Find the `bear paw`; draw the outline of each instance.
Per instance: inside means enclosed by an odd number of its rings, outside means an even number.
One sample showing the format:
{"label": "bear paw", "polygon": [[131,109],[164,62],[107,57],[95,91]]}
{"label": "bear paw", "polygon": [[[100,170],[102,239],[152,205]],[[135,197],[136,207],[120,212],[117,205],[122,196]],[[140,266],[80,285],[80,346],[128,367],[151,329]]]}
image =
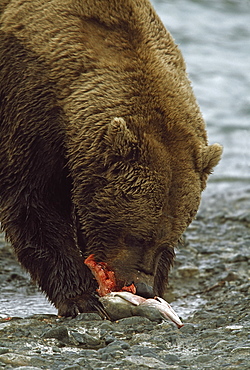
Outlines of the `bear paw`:
{"label": "bear paw", "polygon": [[94,294],[90,294],[86,293],[86,294],[72,298],[66,299],[62,301],[56,306],[58,309],[58,316],[61,317],[70,317],[74,318],[75,317],[80,313],[95,312],[99,314],[102,318],[109,318],[109,317],[104,308],[102,304]]}

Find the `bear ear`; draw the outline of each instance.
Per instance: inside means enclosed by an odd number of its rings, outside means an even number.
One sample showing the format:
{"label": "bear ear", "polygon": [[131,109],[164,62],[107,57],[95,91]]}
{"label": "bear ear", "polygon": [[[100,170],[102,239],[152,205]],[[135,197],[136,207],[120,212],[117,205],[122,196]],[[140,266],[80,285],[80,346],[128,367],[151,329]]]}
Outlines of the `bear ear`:
{"label": "bear ear", "polygon": [[216,143],[216,144],[205,146],[202,148],[201,159],[202,182],[202,189],[204,189],[206,184],[206,182],[208,175],[212,173],[213,168],[217,165],[221,158],[222,152],[222,146]]}
{"label": "bear ear", "polygon": [[124,119],[120,117],[117,117],[112,120],[108,126],[107,134],[106,139],[107,144],[111,147],[113,154],[117,155],[124,158],[128,158],[128,157],[132,159],[138,151],[138,140],[133,132],[128,128]]}
{"label": "bear ear", "polygon": [[215,166],[217,165],[221,158],[222,152],[222,146],[216,143],[216,144],[205,146],[202,151],[202,169],[204,173],[211,174],[212,171]]}

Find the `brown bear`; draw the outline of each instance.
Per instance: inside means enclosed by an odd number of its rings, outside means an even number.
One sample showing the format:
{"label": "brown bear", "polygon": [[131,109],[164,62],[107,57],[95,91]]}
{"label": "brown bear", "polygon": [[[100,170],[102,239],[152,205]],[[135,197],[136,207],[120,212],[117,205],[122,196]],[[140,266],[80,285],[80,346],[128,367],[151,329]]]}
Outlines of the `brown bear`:
{"label": "brown bear", "polygon": [[97,293],[98,283],[84,259],[91,257],[93,261],[115,275],[115,282],[111,291],[133,286],[138,294],[143,295],[140,286],[152,286],[152,294],[163,295],[174,254],[174,249],[186,228],[195,216],[208,175],[220,159],[222,148],[217,144],[208,146],[205,125],[186,73],[185,64],[180,51],[158,17],[148,0],[10,0],[3,3],[0,24],[0,193],[2,227],[13,246],[20,262],[29,272],[62,316],[75,316],[78,312],[103,311]]}

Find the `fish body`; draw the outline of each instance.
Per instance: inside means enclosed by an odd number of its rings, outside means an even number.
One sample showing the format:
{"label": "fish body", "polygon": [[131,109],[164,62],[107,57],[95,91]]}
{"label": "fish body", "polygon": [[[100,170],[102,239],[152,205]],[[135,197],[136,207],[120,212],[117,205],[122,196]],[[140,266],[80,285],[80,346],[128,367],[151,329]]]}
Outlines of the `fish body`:
{"label": "fish body", "polygon": [[159,321],[163,319],[166,319],[174,323],[179,329],[184,325],[178,316],[168,302],[163,299],[159,297],[152,298],[146,299],[142,297],[132,293],[123,291],[121,292],[112,292],[100,298],[100,300],[109,316],[113,320],[118,320],[122,318],[133,316],[143,316],[148,318],[153,321]]}

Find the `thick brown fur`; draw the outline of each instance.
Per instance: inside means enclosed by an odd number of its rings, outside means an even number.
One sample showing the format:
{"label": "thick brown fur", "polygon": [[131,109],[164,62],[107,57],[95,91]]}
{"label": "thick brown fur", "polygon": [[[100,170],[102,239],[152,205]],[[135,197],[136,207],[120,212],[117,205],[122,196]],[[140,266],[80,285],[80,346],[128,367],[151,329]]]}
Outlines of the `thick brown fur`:
{"label": "thick brown fur", "polygon": [[90,271],[83,263],[83,258],[93,253],[96,259],[107,263],[116,273],[118,286],[143,281],[153,284],[155,294],[162,295],[167,282],[168,272],[174,257],[174,248],[183,233],[196,214],[207,177],[221,157],[221,147],[217,144],[208,146],[204,122],[187,77],[184,60],[178,48],[147,0],[31,0],[10,0],[1,8],[0,31],[0,174],[1,223],[20,261],[58,309],[60,315],[73,316],[80,312],[98,309],[98,301],[95,296],[96,284]]}

